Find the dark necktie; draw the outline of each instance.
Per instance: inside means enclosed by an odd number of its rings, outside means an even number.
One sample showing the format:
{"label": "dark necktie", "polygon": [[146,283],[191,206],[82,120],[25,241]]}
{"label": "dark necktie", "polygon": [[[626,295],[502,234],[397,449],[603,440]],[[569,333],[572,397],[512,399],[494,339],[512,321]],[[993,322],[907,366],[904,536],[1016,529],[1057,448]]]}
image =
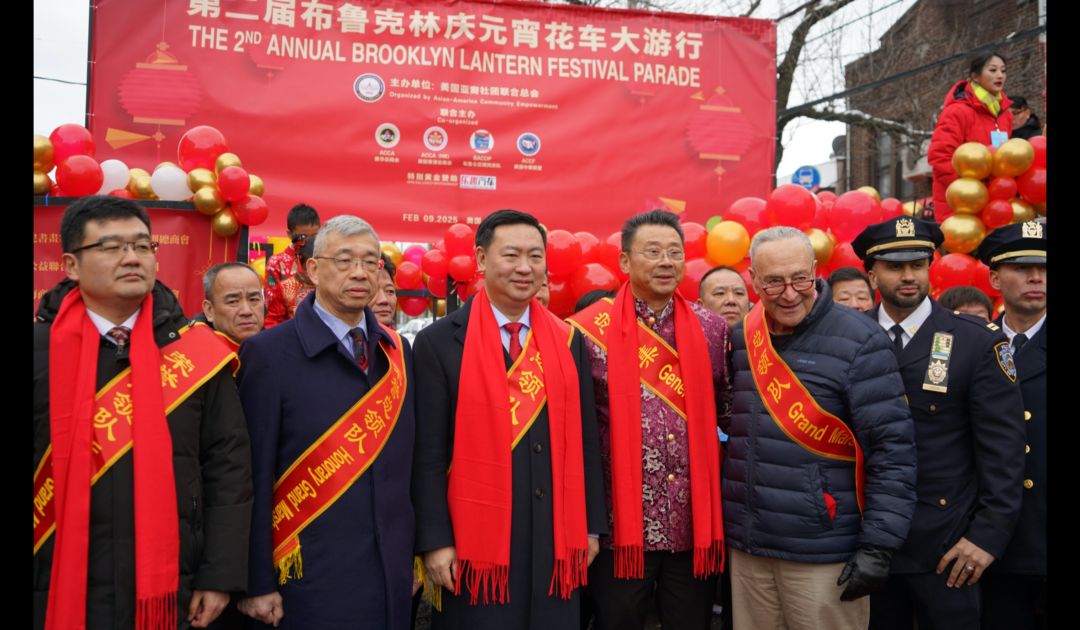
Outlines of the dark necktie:
{"label": "dark necktie", "polygon": [[524,325],[520,323],[508,323],[503,326],[510,334],[509,353],[512,361],[516,361],[522,352],[522,349],[519,338],[519,332]]}
{"label": "dark necktie", "polygon": [[129,343],[131,329],[123,326],[116,326],[107,332],[106,335],[114,340],[117,346],[122,348]]}
{"label": "dark necktie", "polygon": [[353,342],[353,351],[354,357],[362,370],[366,371],[368,367],[368,361],[366,339],[365,331],[362,328],[358,327],[352,329],[349,333]]}
{"label": "dark necktie", "polygon": [[1019,352],[1024,344],[1028,341],[1028,337],[1025,334],[1021,333],[1015,335],[1013,339],[1014,353],[1015,354]]}
{"label": "dark necktie", "polygon": [[904,347],[902,337],[904,330],[899,324],[893,324],[895,325],[889,329],[894,335],[894,353],[898,358]]}

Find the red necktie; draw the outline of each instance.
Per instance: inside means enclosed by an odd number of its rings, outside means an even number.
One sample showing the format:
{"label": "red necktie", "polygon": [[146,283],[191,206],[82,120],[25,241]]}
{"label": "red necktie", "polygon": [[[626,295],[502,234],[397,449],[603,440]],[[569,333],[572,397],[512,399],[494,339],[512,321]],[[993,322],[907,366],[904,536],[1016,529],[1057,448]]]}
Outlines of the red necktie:
{"label": "red necktie", "polygon": [[523,323],[508,323],[503,326],[510,334],[509,353],[512,361],[516,361],[522,352],[522,349],[519,338],[519,332],[523,326]]}

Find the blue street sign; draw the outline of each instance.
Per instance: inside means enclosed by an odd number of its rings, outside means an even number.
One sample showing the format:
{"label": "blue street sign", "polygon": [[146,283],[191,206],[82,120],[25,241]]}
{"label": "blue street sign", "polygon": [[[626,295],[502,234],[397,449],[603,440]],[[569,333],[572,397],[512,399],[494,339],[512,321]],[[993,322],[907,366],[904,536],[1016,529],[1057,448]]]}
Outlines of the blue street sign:
{"label": "blue street sign", "polygon": [[812,166],[803,166],[796,170],[792,178],[792,182],[809,190],[813,191],[817,189],[821,182],[821,177],[819,171]]}

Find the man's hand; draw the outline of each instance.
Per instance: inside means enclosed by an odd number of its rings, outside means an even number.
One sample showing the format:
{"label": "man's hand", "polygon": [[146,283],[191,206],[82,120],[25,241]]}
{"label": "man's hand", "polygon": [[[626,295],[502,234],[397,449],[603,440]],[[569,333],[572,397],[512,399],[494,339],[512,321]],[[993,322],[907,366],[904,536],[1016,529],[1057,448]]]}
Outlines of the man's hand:
{"label": "man's hand", "polygon": [[187,619],[194,628],[205,628],[217,618],[229,602],[230,596],[228,592],[201,590],[194,590]]}
{"label": "man's hand", "polygon": [[590,536],[588,538],[588,554],[587,567],[592,564],[599,551],[599,543],[598,538]]}
{"label": "man's hand", "polygon": [[[937,573],[941,574],[952,560],[957,559],[947,582],[948,587],[961,587],[966,582],[970,586],[974,586],[985,570],[996,558],[968,540],[962,537],[944,556],[937,567]],[[968,571],[969,566],[974,571]]]}
{"label": "man's hand", "polygon": [[275,591],[265,595],[243,599],[238,602],[238,610],[242,613],[262,622],[277,627],[283,615],[282,599],[279,593]]}
{"label": "man's hand", "polygon": [[424,553],[424,563],[427,572],[434,584],[455,590],[455,584],[458,577],[458,562],[455,546],[450,546]]}
{"label": "man's hand", "polygon": [[884,586],[888,579],[892,552],[890,550],[870,545],[858,545],[854,554],[843,569],[837,581],[838,587],[850,579],[840,597],[841,601],[850,602],[871,594]]}

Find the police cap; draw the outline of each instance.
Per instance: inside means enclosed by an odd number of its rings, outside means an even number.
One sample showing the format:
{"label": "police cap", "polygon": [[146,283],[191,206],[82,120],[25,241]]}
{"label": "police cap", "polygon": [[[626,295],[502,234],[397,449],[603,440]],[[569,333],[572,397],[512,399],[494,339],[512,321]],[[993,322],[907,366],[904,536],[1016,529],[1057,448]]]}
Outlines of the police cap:
{"label": "police cap", "polygon": [[937,223],[920,220],[906,215],[902,215],[880,223],[870,225],[851,243],[854,253],[864,261],[875,259],[900,262],[917,260],[933,256],[933,252],[945,239]]}
{"label": "police cap", "polygon": [[983,263],[993,267],[1000,263],[1046,263],[1046,254],[1047,244],[1046,225],[1035,221],[1030,221],[998,227],[990,232],[979,246],[980,257]]}

